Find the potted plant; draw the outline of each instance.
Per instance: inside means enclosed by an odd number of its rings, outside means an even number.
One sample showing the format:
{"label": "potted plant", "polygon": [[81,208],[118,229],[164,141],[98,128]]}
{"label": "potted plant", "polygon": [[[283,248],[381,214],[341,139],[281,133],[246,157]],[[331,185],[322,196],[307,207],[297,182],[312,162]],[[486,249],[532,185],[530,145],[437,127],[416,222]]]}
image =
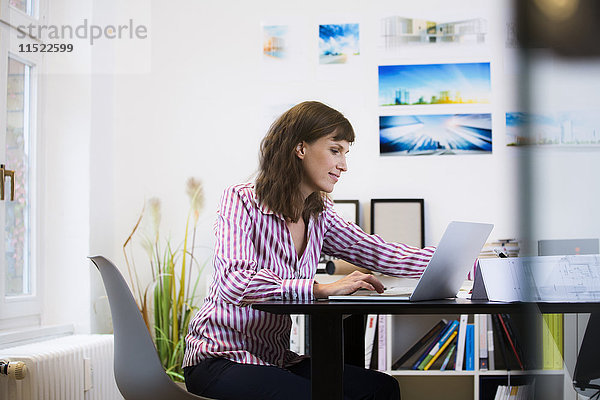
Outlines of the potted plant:
{"label": "potted plant", "polygon": [[[200,278],[206,263],[199,263],[194,253],[199,216],[203,207],[204,197],[201,182],[191,177],[187,182],[187,193],[190,201],[190,205],[186,220],[183,241],[175,247],[170,239],[160,240],[161,204],[159,198],[152,198],[145,204],[135,225],[123,245],[123,249],[133,294],[145,322],[154,340],[160,360],[168,375],[175,381],[183,382],[182,362],[185,349],[185,339],[190,319],[198,308],[199,296],[197,295]],[[132,254],[134,239],[141,235],[141,243],[147,254],[147,266],[151,271],[152,281],[144,286],[140,281]],[[143,218],[151,218],[152,233],[145,232],[140,228]],[[193,274],[194,269],[197,273]]]}

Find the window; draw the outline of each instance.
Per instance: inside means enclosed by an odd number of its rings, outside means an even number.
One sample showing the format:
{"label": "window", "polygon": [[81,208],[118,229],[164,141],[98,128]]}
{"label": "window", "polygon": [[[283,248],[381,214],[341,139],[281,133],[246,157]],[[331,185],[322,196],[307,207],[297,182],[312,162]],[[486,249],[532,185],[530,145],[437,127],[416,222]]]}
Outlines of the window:
{"label": "window", "polygon": [[11,8],[18,10],[23,13],[27,15],[32,16],[34,15],[34,4],[33,0],[9,0],[9,4]]}
{"label": "window", "polygon": [[12,201],[8,189],[8,180],[5,180],[4,216],[5,270],[5,296],[11,296],[31,295],[32,291],[30,260],[30,231],[31,223],[30,218],[31,210],[29,166],[31,162],[29,155],[31,130],[29,122],[31,111],[31,71],[34,66],[16,59],[9,55],[8,60],[7,83],[6,118],[5,151],[4,157],[6,169],[11,169],[14,173],[11,183],[11,194],[14,189],[14,197]]}
{"label": "window", "polygon": [[[38,189],[36,153],[38,119],[37,118],[37,105],[41,56],[30,53],[19,53],[18,44],[33,43],[33,39],[18,39],[16,30],[5,20],[7,4],[3,2],[0,27],[0,162],[5,168],[0,174],[4,184],[4,200],[0,199],[0,294],[0,326],[7,329],[39,323],[41,309],[36,258],[37,238],[37,205]],[[33,4],[31,0],[9,0],[8,8],[12,19],[13,8],[27,15],[33,15]]]}

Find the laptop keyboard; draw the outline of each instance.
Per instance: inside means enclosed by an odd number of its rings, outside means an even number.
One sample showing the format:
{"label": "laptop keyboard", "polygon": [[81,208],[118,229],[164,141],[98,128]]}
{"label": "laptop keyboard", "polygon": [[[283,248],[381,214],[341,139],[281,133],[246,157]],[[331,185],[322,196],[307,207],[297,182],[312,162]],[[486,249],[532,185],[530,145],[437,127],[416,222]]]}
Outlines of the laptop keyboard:
{"label": "laptop keyboard", "polygon": [[385,289],[383,294],[388,295],[402,296],[404,295],[408,296],[409,295],[414,291],[415,287],[413,286],[392,286],[390,287]]}

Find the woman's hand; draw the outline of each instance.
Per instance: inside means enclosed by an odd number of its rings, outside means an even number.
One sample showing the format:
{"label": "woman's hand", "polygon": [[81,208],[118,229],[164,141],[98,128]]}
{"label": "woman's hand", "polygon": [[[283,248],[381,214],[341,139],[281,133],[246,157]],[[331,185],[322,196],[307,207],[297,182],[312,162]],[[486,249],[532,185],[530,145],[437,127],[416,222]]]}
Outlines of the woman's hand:
{"label": "woman's hand", "polygon": [[355,271],[334,283],[326,284],[320,284],[315,282],[313,288],[313,294],[315,298],[326,298],[332,295],[343,295],[350,294],[360,289],[365,289],[382,293],[384,289],[383,285],[374,275],[362,273],[363,272]]}

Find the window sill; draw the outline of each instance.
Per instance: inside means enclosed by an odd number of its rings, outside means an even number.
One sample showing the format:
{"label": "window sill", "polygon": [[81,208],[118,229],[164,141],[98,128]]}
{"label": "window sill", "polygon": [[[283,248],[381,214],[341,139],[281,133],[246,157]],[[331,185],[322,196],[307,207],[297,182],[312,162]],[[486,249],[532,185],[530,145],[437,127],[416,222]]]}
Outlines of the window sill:
{"label": "window sill", "polygon": [[74,334],[74,327],[71,323],[64,325],[40,326],[39,327],[27,328],[5,331],[0,331],[0,349],[2,349],[41,341]]}

